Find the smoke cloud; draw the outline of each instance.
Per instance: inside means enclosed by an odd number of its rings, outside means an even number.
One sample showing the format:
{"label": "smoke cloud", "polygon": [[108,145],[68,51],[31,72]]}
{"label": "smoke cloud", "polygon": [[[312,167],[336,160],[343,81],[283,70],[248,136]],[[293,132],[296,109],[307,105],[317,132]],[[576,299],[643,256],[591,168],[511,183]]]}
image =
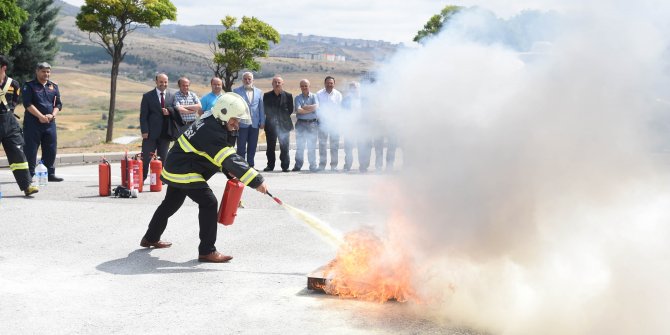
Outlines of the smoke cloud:
{"label": "smoke cloud", "polygon": [[[583,7],[574,4],[566,11],[525,11],[503,18],[482,8],[462,12],[437,36],[418,49],[400,53],[378,73],[377,83],[364,89],[364,96],[371,97],[364,109],[387,121],[386,125],[400,140],[404,160],[401,174],[389,177],[396,188],[390,216],[395,217],[387,228],[394,245],[411,253],[417,263],[417,285],[432,302],[425,307],[436,319],[498,334],[660,334],[669,332],[670,290],[667,283],[670,272],[668,167],[663,160],[664,149],[669,147],[668,28],[670,5],[652,1],[632,4],[618,1],[606,5]],[[384,198],[389,199],[389,189],[384,189]]]}

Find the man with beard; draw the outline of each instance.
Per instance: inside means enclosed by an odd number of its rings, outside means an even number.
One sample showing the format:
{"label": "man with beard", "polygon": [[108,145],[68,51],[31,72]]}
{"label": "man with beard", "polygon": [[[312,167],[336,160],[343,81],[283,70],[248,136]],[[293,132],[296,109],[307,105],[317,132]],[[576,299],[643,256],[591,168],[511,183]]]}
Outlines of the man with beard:
{"label": "man with beard", "polygon": [[253,86],[253,75],[250,71],[243,74],[243,85],[232,91],[245,99],[249,107],[251,115],[250,123],[242,122],[239,128],[237,146],[237,153],[246,159],[252,168],[256,165],[254,160],[260,129],[263,129],[265,124],[265,116],[263,102],[263,91]]}
{"label": "man with beard", "polygon": [[164,163],[172,137],[167,133],[170,126],[169,122],[176,122],[181,123],[181,119],[173,107],[174,93],[168,90],[168,76],[162,72],[155,77],[156,88],[149,91],[144,94],[141,101],[140,114],[140,125],[142,137],[143,171],[143,180],[145,180],[148,174],[150,162],[154,151],[163,163]]}

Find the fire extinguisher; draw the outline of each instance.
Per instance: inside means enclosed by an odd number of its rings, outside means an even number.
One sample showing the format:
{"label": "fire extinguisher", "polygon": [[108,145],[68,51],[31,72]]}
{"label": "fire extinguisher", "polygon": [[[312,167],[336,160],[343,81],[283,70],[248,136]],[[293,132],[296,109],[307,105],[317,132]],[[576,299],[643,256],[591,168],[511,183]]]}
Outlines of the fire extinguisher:
{"label": "fire extinguisher", "polygon": [[150,192],[160,192],[162,189],[162,182],[160,177],[162,170],[162,163],[154,153],[151,163],[150,161]]}
{"label": "fire extinguisher", "polygon": [[230,179],[227,183],[224,192],[220,206],[218,214],[218,223],[225,225],[232,225],[237,214],[237,210],[242,194],[245,185],[237,179]]}
{"label": "fire extinguisher", "polygon": [[138,190],[138,191],[142,193],[144,180],[142,179],[143,175],[143,166],[142,155],[143,154],[139,153],[134,156],[133,173],[133,177],[132,182],[134,186],[134,188]]}
{"label": "fire extinguisher", "polygon": [[99,165],[99,196],[111,196],[111,167],[109,162],[103,156]]}
{"label": "fire extinguisher", "polygon": [[126,150],[124,157],[125,158],[121,160],[121,185],[129,189],[130,189],[130,186],[128,182],[129,178],[129,164],[130,162],[128,157],[128,153]]}

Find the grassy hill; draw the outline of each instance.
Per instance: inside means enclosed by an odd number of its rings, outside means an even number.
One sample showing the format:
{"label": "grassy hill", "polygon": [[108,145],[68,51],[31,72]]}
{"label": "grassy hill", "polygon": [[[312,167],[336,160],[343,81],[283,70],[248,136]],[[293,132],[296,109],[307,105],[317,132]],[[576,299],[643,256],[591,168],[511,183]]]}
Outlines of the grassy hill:
{"label": "grassy hill", "polygon": [[[109,100],[109,74],[111,66],[110,58],[102,48],[90,40],[88,34],[80,31],[75,24],[75,18],[78,8],[57,0],[55,4],[61,6],[61,14],[55,33],[58,37],[61,49],[53,63],[52,78],[60,86],[64,108],[58,119],[60,152],[75,151],[116,151],[127,147],[135,151],[139,150],[137,142],[128,146],[103,145]],[[154,87],[153,78],[157,72],[166,72],[170,78],[170,87],[176,89],[176,82],[179,76],[188,76],[192,82],[191,89],[200,96],[210,92],[209,82],[212,72],[208,66],[208,60],[212,57],[208,42],[213,39],[220,26],[195,26],[165,25],[158,29],[139,29],[126,39],[127,56],[121,66],[117,89],[117,94],[114,138],[139,135],[139,106],[142,94]],[[338,89],[343,90],[349,80],[358,80],[362,74],[372,69],[378,61],[389,57],[395,50],[397,46],[381,41],[371,41],[313,36],[282,35],[282,42],[272,46],[271,57],[261,59],[262,69],[256,76],[256,85],[264,91],[271,90],[271,77],[278,73],[284,77],[286,90],[295,94],[299,93],[299,81],[305,77],[312,82],[313,92],[323,87],[323,77],[330,75],[337,77]],[[311,60],[296,58],[302,53],[331,53],[345,56],[348,61],[340,62]],[[23,107],[17,107],[17,114],[23,116]]]}

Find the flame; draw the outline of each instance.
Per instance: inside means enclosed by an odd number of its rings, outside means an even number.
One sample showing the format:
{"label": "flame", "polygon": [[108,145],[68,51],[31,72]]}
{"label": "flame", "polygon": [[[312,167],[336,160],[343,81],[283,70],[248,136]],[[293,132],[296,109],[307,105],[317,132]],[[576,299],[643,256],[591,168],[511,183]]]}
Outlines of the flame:
{"label": "flame", "polygon": [[359,230],[346,235],[335,259],[328,264],[324,270],[324,276],[327,280],[325,285],[321,287],[326,293],[339,296],[383,303],[389,300],[395,300],[401,302],[412,301],[421,302],[413,286],[413,270],[412,263],[408,257],[398,250],[389,247],[389,243],[382,240],[369,231]]}

